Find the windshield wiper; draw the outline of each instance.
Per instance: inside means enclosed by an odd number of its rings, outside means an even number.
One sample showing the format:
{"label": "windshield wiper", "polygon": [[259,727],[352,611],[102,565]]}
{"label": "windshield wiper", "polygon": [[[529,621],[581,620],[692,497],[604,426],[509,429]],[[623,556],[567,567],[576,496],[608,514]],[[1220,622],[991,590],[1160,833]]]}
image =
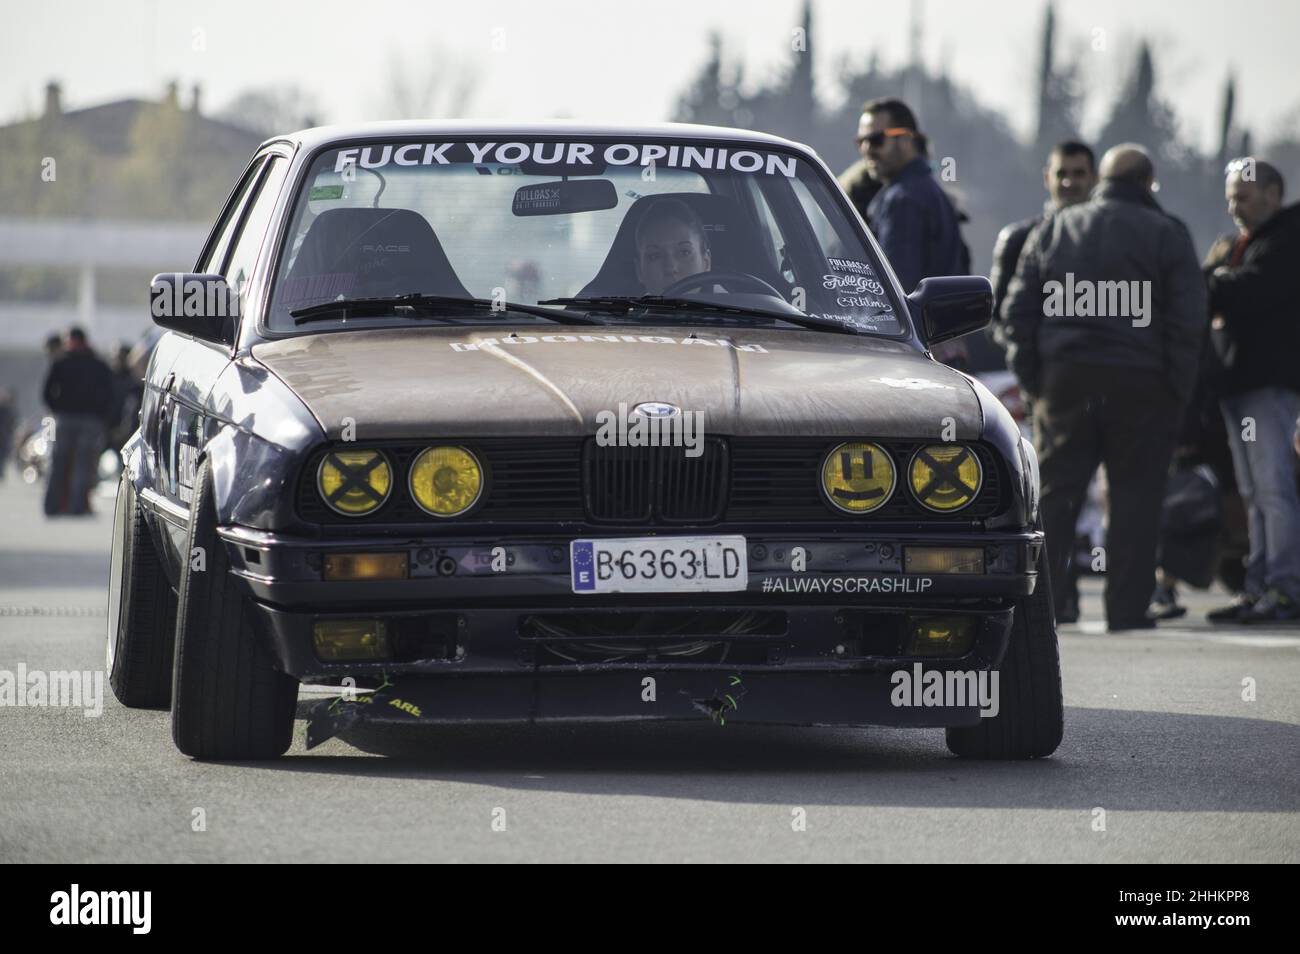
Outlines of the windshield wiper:
{"label": "windshield wiper", "polygon": [[591,310],[606,311],[625,314],[634,309],[641,308],[680,311],[696,310],[752,318],[768,318],[780,320],[806,328],[851,334],[857,333],[853,328],[840,322],[815,316],[710,302],[687,298],[646,295],[642,296],[604,296],[548,299],[538,303],[542,305],[578,306]]}
{"label": "windshield wiper", "polygon": [[504,315],[512,312],[545,318],[556,322],[589,325],[600,325],[605,323],[581,312],[559,311],[534,305],[455,296],[414,293],[404,295],[348,299],[343,298],[295,310],[290,313],[296,324],[328,319],[341,314],[345,317],[356,314],[384,315],[399,307],[410,308],[422,317],[452,317],[458,312],[492,312]]}

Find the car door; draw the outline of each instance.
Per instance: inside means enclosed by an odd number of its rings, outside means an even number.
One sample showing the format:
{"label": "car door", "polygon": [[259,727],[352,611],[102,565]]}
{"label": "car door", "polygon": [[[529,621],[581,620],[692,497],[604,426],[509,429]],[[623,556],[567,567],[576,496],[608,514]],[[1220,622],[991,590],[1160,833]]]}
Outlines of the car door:
{"label": "car door", "polygon": [[[161,401],[164,409],[159,429],[161,491],[169,510],[187,517],[192,502],[194,479],[202,449],[220,425],[204,410],[214,384],[232,358],[233,350],[230,345],[177,335],[185,341],[162,385]],[[237,293],[243,290],[244,279],[251,273],[261,251],[276,200],[287,173],[288,159],[278,152],[260,156],[251,169],[245,196],[233,209],[234,215],[198,266],[203,271],[224,276]],[[174,520],[169,526],[177,554],[184,546],[185,525]]]}
{"label": "car door", "polygon": [[[172,331],[160,334],[152,350],[145,376],[145,389],[141,405],[140,428],[142,446],[139,461],[144,474],[141,483],[141,496],[151,520],[169,576],[176,581],[178,568],[178,548],[182,546],[187,516],[186,509],[178,505],[172,486],[175,467],[173,432],[175,383],[178,361],[184,370],[190,364],[184,357],[191,348],[200,346],[194,338]],[[266,160],[266,156],[257,156],[248,166],[233,190],[200,255],[194,271],[201,273],[216,271],[227,255],[254,185],[258,182]]]}

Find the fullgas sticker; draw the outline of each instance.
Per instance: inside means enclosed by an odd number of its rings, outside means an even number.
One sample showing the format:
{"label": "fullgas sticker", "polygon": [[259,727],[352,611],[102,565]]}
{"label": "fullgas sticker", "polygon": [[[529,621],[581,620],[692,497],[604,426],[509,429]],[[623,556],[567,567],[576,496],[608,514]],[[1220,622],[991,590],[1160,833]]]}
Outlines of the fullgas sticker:
{"label": "fullgas sticker", "polygon": [[340,149],[335,154],[334,170],[337,174],[354,165],[369,169],[391,166],[417,166],[496,163],[511,166],[527,162],[538,165],[591,166],[643,166],[782,175],[789,178],[796,177],[797,160],[795,156],[726,147],[649,143],[513,142],[461,142],[386,144]]}
{"label": "fullgas sticker", "polygon": [[524,211],[552,209],[557,209],[560,204],[560,191],[558,187],[552,186],[538,186],[521,189],[516,195],[513,202],[513,211],[517,215]]}
{"label": "fullgas sticker", "polygon": [[846,272],[870,277],[874,277],[876,274],[873,268],[869,263],[837,258],[828,258],[827,263],[832,270]]}

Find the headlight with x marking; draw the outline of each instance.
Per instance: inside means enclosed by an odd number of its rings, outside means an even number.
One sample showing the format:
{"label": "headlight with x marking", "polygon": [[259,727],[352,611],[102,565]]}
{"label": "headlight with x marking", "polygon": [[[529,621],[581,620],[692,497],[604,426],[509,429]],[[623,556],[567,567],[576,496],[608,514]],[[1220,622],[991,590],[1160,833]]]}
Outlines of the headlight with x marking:
{"label": "headlight with x marking", "polygon": [[982,467],[975,451],[959,443],[923,446],[913,456],[909,469],[909,481],[915,499],[923,506],[936,512],[949,513],[962,509],[977,498],[983,479]]}
{"label": "headlight with x marking", "polygon": [[322,498],[332,510],[346,516],[360,516],[373,512],[387,500],[392,487],[392,471],[386,456],[381,452],[374,450],[331,451],[322,459],[317,476],[317,487]]}

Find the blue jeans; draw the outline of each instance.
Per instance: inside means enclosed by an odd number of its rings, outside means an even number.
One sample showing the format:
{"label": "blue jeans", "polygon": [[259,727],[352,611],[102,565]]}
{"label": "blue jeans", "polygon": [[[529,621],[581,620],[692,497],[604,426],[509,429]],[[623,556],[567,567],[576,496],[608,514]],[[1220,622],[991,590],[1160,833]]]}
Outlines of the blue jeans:
{"label": "blue jeans", "polygon": [[87,414],[55,414],[54,446],[44,504],[45,515],[70,514],[78,515],[88,513],[88,499],[97,477],[99,456],[104,448],[104,425],[101,418]]}
{"label": "blue jeans", "polygon": [[[1222,404],[1238,487],[1248,515],[1249,553],[1247,562],[1246,593],[1257,596],[1273,587],[1294,599],[1300,599],[1300,497],[1297,493],[1296,474],[1297,456],[1292,443],[1300,410],[1300,392],[1269,386],[1223,399]],[[1255,419],[1254,440],[1242,440],[1244,418]]]}

